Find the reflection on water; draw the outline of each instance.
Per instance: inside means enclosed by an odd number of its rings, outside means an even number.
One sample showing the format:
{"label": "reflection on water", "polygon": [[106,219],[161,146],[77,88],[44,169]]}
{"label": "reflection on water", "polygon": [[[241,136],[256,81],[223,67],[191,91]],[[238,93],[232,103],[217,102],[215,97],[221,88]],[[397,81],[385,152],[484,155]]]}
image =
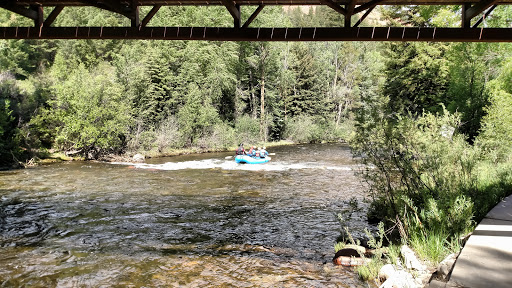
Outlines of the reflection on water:
{"label": "reflection on water", "polygon": [[353,197],[363,198],[361,184],[354,175],[355,166],[347,147],[338,145],[303,145],[274,148],[271,162],[257,165],[235,164],[228,153],[193,155],[148,160],[145,164],[73,162],[15,171],[0,172],[0,282],[4,286],[76,287],[126,286],[130,287],[180,287],[184,286],[231,287],[357,287],[362,285],[351,270],[332,265],[333,247],[340,230],[335,214],[344,209],[345,201]]}

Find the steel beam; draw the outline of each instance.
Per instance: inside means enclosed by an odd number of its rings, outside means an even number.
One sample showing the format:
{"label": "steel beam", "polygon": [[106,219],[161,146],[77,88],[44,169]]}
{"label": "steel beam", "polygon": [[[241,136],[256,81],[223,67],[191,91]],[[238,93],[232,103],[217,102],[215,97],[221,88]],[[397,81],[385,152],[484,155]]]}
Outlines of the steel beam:
{"label": "steel beam", "polygon": [[221,41],[414,41],[437,42],[512,42],[512,28],[424,28],[402,27],[378,27],[336,28],[325,27],[317,28],[238,28],[190,27],[51,27],[44,27],[38,28],[32,27],[6,27],[0,28],[0,39],[143,39],[166,40],[198,40]]}

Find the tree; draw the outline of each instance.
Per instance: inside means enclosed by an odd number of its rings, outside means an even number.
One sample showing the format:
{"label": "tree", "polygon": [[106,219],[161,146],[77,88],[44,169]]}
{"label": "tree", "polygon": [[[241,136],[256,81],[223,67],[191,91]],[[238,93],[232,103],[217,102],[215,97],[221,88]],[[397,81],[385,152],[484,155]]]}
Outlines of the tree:
{"label": "tree", "polygon": [[449,45],[442,43],[426,43],[404,42],[402,43],[390,43],[385,52],[385,56],[387,60],[385,69],[386,81],[383,88],[383,94],[389,98],[389,110],[404,115],[410,113],[414,115],[418,115],[425,111],[434,112],[438,112],[442,110],[441,104],[446,103],[445,96],[449,81],[449,68],[447,59],[444,56]]}
{"label": "tree", "polygon": [[488,115],[483,117],[482,124],[482,132],[477,138],[477,144],[484,149],[485,152],[494,163],[508,161],[512,161],[512,57],[505,64],[498,78],[489,82],[486,88],[486,92],[489,96],[490,104],[484,108]]}
{"label": "tree", "polygon": [[58,129],[56,141],[60,148],[66,150],[76,149],[80,151],[88,158],[96,158],[105,153],[120,151],[124,148],[126,135],[130,122],[130,113],[128,104],[123,94],[123,90],[116,77],[114,68],[104,62],[93,71],[87,70],[83,64],[79,65],[64,82],[54,85],[56,99],[51,101],[52,108],[57,115],[57,119],[63,124]]}
{"label": "tree", "polygon": [[326,96],[327,92],[320,78],[321,72],[319,64],[314,56],[312,49],[306,45],[301,43],[297,43],[292,50],[298,62],[292,64],[292,68],[297,78],[291,99],[289,109],[291,116],[297,116],[303,114],[308,115],[325,116],[330,109]]}

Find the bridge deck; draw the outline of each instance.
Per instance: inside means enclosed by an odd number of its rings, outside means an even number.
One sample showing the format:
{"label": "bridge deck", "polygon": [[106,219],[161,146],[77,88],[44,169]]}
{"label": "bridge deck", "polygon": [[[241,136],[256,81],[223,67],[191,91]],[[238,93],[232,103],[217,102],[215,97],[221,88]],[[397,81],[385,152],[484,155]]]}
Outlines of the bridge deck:
{"label": "bridge deck", "polygon": [[[7,39],[133,39],[198,40],[254,41],[461,41],[512,42],[512,27],[502,28],[482,28],[478,27],[498,5],[512,5],[512,0],[452,0],[0,0],[0,7],[34,20],[34,27],[0,27],[0,38]],[[358,27],[367,16],[379,5],[459,5],[461,10],[461,28],[371,27]],[[249,28],[249,26],[266,5],[324,5],[343,15],[344,21],[337,27]],[[183,5],[206,6],[224,6],[233,18],[233,28],[219,27],[150,27],[149,23],[162,6],[183,6]],[[64,7],[92,6],[122,15],[131,21],[130,27],[51,27]],[[240,6],[257,6],[252,15],[243,23]],[[140,11],[140,6],[152,6],[151,11],[142,18]],[[43,7],[54,7],[52,12],[45,18]]]}
{"label": "bridge deck", "polygon": [[[12,4],[25,6],[32,5],[55,6],[63,5],[66,6],[89,6],[114,4],[124,6],[152,6],[156,5],[169,6],[183,6],[187,5],[196,6],[211,6],[209,5],[224,6],[225,1],[219,0],[132,0],[88,0],[1,0],[4,2]],[[460,5],[466,3],[474,4],[480,2],[473,0],[383,0],[379,1],[371,0],[334,0],[328,1],[338,5],[361,5],[369,3],[378,3],[378,5]],[[297,5],[326,5],[327,1],[323,0],[233,0],[234,5],[251,5],[255,6],[260,5],[278,5],[282,6]],[[498,1],[491,1],[495,4],[512,4],[512,0],[500,0]]]}

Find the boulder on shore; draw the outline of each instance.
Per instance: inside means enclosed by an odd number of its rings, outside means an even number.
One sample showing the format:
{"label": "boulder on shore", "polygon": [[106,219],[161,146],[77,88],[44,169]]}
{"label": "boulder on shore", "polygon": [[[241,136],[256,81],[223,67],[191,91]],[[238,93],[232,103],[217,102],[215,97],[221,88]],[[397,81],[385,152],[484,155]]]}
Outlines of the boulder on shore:
{"label": "boulder on shore", "polygon": [[417,258],[414,252],[408,246],[404,245],[402,245],[400,250],[402,257],[404,260],[406,268],[410,269],[414,269],[420,271],[425,271],[427,267],[421,263],[420,262]]}
{"label": "boulder on shore", "polygon": [[144,162],[145,158],[145,156],[141,154],[135,154],[132,158],[134,162]]}
{"label": "boulder on shore", "polygon": [[380,281],[384,282],[385,281],[393,276],[397,271],[394,265],[392,264],[385,264],[380,270],[378,276]]}
{"label": "boulder on shore", "polygon": [[448,255],[439,265],[437,269],[437,276],[441,278],[442,280],[446,281],[453,268],[454,265],[457,258],[457,254],[451,253],[453,254]]}

